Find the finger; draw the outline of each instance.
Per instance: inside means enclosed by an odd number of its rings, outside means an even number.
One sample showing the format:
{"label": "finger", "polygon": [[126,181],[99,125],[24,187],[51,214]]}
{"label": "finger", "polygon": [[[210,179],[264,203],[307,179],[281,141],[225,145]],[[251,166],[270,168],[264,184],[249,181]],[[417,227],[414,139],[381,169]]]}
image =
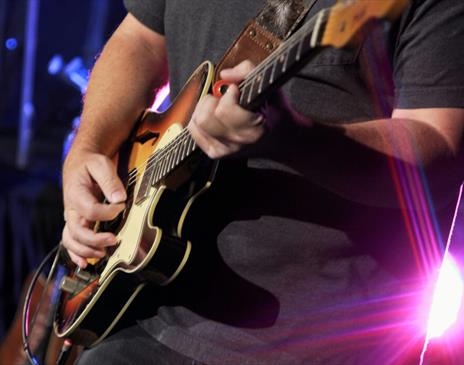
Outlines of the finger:
{"label": "finger", "polygon": [[67,225],[66,224],[63,230],[62,238],[63,246],[69,251],[80,257],[85,258],[101,258],[105,256],[106,252],[104,249],[98,249],[87,246],[77,241],[72,238]]}
{"label": "finger", "polygon": [[115,245],[118,242],[114,234],[110,232],[95,232],[88,226],[90,225],[84,223],[78,214],[74,211],[67,214],[67,227],[69,231],[71,238],[85,245],[99,249],[106,247]]}
{"label": "finger", "polygon": [[238,82],[244,79],[255,67],[255,66],[251,61],[247,60],[245,60],[240,63],[234,67],[229,69],[225,69],[220,72],[220,77],[226,81],[235,82],[233,83]]}
{"label": "finger", "polygon": [[227,91],[224,95],[220,100],[215,111],[215,117],[221,120],[226,120],[229,122],[226,124],[233,128],[237,127],[248,127],[257,124],[256,120],[262,120],[261,115],[250,111],[243,108],[238,104],[240,95],[240,91],[236,85],[230,85]]}
{"label": "finger", "polygon": [[68,251],[68,253],[72,261],[78,266],[82,269],[84,269],[86,268],[88,263],[86,259],[82,257],[77,255],[70,251]]}
{"label": "finger", "polygon": [[87,168],[90,175],[96,182],[102,191],[106,199],[111,203],[120,203],[125,201],[127,197],[123,184],[116,172],[116,166],[112,161],[105,156],[100,155],[95,158],[90,160],[87,164]]}
{"label": "finger", "polygon": [[228,133],[222,136],[231,142],[242,144],[248,144],[253,143],[263,134],[264,130],[263,123],[264,119],[262,115],[254,113],[244,109],[237,104],[239,93],[239,89],[234,85],[232,85],[220,101],[215,111],[215,116],[218,120],[222,121]]}
{"label": "finger", "polygon": [[237,151],[239,147],[238,145],[227,144],[219,139],[210,136],[200,129],[199,129],[197,125],[193,123],[189,123],[188,127],[191,134],[196,143],[209,158],[213,159],[217,159],[231,154]]}
{"label": "finger", "polygon": [[219,101],[218,99],[210,95],[206,95],[200,102],[197,106],[194,112],[190,123],[194,125],[200,131],[205,135],[209,135],[214,137],[224,135],[226,132],[226,126],[214,117],[214,112],[218,105]]}
{"label": "finger", "polygon": [[68,198],[68,204],[74,207],[86,220],[94,222],[95,221],[107,221],[115,219],[118,215],[125,207],[125,203],[111,204],[106,204],[99,202],[92,192],[88,190],[86,186],[79,186],[73,191],[74,197]]}

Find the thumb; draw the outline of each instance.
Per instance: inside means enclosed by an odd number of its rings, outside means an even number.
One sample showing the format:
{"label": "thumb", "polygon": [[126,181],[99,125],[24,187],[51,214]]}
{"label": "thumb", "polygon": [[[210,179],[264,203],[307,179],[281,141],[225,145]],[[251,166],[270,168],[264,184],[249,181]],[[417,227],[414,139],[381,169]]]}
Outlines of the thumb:
{"label": "thumb", "polygon": [[116,172],[116,165],[108,158],[102,155],[88,162],[87,167],[89,174],[95,181],[102,191],[105,197],[110,203],[114,204],[123,202],[128,198],[123,184]]}

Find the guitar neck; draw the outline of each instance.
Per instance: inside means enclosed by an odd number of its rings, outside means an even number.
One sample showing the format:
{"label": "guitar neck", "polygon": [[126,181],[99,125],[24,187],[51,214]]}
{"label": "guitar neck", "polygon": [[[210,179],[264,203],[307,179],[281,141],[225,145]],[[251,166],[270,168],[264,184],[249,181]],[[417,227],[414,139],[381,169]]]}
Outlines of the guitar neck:
{"label": "guitar neck", "polygon": [[255,69],[239,84],[240,96],[239,103],[244,109],[256,110],[270,91],[277,88],[283,84],[304,65],[312,54],[312,49],[328,46],[340,48],[346,46],[366,23],[371,20],[385,17],[394,18],[398,16],[408,3],[408,0],[386,0],[380,1],[352,0],[345,0],[331,8],[322,10],[305,23],[301,28]]}

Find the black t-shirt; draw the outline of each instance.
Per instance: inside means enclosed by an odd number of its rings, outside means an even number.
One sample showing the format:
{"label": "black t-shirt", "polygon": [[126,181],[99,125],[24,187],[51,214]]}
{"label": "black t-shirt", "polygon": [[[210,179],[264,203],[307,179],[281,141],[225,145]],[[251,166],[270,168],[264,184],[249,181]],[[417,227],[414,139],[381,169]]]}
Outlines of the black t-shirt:
{"label": "black t-shirt", "polygon": [[[407,225],[400,211],[351,202],[313,183],[318,177],[304,176],[282,164],[264,159],[253,159],[244,169],[240,160],[223,163],[213,186],[193,207],[187,223],[193,246],[191,259],[186,269],[167,289],[169,301],[160,308],[157,316],[141,324],[164,344],[192,358],[211,364],[387,364],[387,358],[401,356],[402,346],[417,334],[413,291],[418,289],[412,275],[415,267]],[[342,50],[326,49],[315,55],[304,69],[284,87],[285,94],[295,109],[320,122],[337,123],[365,121],[390,114],[393,108],[464,107],[464,25],[464,3],[452,0],[426,0],[414,2],[395,25],[380,25],[358,46]],[[262,7],[263,1],[124,0],[128,10],[147,26],[166,36],[172,94],[177,94],[190,75],[203,60],[218,61],[245,24]],[[334,4],[333,0],[318,0],[309,15]],[[285,150],[286,146],[278,145],[274,147]]]}

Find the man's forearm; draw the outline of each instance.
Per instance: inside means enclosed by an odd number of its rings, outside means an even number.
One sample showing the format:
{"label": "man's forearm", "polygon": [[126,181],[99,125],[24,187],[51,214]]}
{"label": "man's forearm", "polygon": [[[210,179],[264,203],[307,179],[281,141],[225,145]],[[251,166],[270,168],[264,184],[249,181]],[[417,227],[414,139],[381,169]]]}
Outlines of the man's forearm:
{"label": "man's forearm", "polygon": [[167,77],[166,59],[164,41],[159,34],[148,42],[132,31],[131,26],[125,25],[127,19],[115,33],[105,47],[92,72],[87,93],[86,93],[80,127],[71,151],[70,155],[85,151],[100,153],[110,157],[116,153],[122,142],[126,139],[140,114],[153,100],[154,90],[165,82]]}
{"label": "man's forearm", "polygon": [[430,186],[437,200],[448,200],[447,193],[455,194],[449,187],[460,182],[461,176],[458,159],[462,160],[462,153],[458,147],[452,149],[443,136],[432,127],[419,121],[395,119],[386,119],[338,126],[314,124],[313,128],[306,128],[295,125],[277,136],[279,143],[285,143],[282,150],[274,155],[275,159],[280,160],[294,167],[312,181],[346,198],[368,204],[384,206],[396,206],[396,194],[391,170],[398,162],[410,166],[424,168],[428,174]]}

